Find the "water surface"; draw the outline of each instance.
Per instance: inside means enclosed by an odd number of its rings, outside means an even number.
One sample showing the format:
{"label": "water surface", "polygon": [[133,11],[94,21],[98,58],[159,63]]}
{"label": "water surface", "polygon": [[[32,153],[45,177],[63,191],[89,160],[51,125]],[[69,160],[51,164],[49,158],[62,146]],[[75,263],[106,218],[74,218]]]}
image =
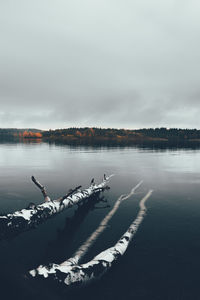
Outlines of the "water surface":
{"label": "water surface", "polygon": [[[79,209],[75,207],[62,213],[40,225],[36,228],[9,239],[0,241],[0,261],[1,269],[0,278],[2,299],[53,299],[78,299],[82,298],[109,299],[160,299],[198,299],[200,294],[199,279],[200,261],[199,257],[200,247],[200,201],[199,197],[200,169],[200,151],[196,149],[146,149],[135,147],[119,148],[93,147],[75,147],[64,145],[9,143],[1,143],[0,148],[0,212],[5,214],[28,206],[31,201],[38,204],[43,201],[41,193],[30,180],[31,175],[35,176],[40,182],[46,186],[50,196],[54,199],[64,195],[69,189],[81,184],[84,188],[88,187],[90,180],[94,177],[96,182],[100,182],[103,174],[117,174],[110,181],[110,190],[103,193],[105,202],[99,202],[94,205],[87,205]],[[88,261],[101,251],[114,245],[133,220],[137,213],[139,201],[149,189],[154,189],[153,194],[147,203],[148,212],[135,237],[122,259],[99,281],[81,289],[64,292],[50,286],[40,286],[28,282],[25,278],[27,271],[41,264],[52,262],[59,263],[70,257],[73,253],[97,227],[99,223],[112,207],[117,198],[122,194],[129,192],[142,179],[143,183],[136,195],[122,203],[120,208],[111,221],[109,226],[90,250],[84,260]]]}

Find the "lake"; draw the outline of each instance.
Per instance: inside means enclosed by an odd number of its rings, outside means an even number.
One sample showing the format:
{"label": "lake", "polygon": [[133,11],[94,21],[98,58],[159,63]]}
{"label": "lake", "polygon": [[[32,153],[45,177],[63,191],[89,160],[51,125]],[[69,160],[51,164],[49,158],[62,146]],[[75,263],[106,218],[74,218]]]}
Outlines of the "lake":
{"label": "lake", "polygon": [[[117,299],[156,300],[199,299],[200,292],[199,279],[200,261],[199,257],[200,249],[200,200],[199,196],[200,184],[200,150],[188,148],[168,149],[133,147],[96,147],[57,145],[45,143],[0,143],[0,214],[6,214],[27,207],[30,202],[37,204],[43,202],[42,194],[32,182],[30,178],[33,174],[46,188],[52,200],[64,195],[69,189],[80,185],[84,188],[88,187],[92,178],[95,178],[96,183],[100,182],[104,173],[116,175],[110,179],[110,190],[104,191],[101,195],[104,201],[98,201],[94,204],[88,204],[80,208],[71,208],[48,220],[34,229],[0,241],[0,265],[1,299],[75,299]],[[26,277],[27,272],[41,264],[60,263],[71,256],[75,251],[98,226],[100,222],[112,208],[115,202],[121,194],[128,193],[142,179],[143,183],[135,195],[123,202],[106,229],[101,235],[85,257],[84,262],[91,260],[97,254],[115,244],[137,215],[139,200],[147,193],[149,189],[153,189],[153,194],[147,201],[147,214],[125,254],[100,280],[80,289],[65,291],[56,287],[29,282]]]}

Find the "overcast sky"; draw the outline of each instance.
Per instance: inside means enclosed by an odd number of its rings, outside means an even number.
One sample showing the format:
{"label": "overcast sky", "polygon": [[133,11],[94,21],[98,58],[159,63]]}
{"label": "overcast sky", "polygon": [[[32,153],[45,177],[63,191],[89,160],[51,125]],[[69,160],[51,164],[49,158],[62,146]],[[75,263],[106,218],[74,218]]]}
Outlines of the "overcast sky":
{"label": "overcast sky", "polygon": [[127,128],[154,127],[177,127],[200,128],[200,2],[192,0],[68,0],[0,0],[0,127],[31,127],[44,129],[63,128],[71,126],[87,126]]}

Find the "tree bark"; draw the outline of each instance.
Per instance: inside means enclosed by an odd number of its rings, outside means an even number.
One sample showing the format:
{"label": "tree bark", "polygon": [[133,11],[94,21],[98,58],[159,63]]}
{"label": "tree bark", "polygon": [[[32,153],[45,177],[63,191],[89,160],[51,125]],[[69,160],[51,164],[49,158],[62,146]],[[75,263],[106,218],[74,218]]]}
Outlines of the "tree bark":
{"label": "tree bark", "polygon": [[104,190],[107,186],[108,181],[113,175],[110,176],[105,179],[99,184],[92,183],[90,187],[83,190],[79,190],[80,186],[72,190],[64,196],[55,200],[51,200],[47,194],[45,187],[40,184],[33,176],[32,180],[41,191],[44,197],[45,202],[39,205],[36,205],[32,202],[27,209],[23,209],[10,214],[4,216],[0,216],[0,237],[3,238],[9,236],[9,234],[16,234],[22,231],[27,230],[41,223],[52,216],[57,214],[68,208],[69,208],[77,204],[78,205],[82,203],[91,196],[95,194]]}
{"label": "tree bark", "polygon": [[61,264],[50,264],[46,266],[41,265],[36,269],[31,270],[29,273],[31,277],[38,278],[46,278],[55,280],[62,284],[66,286],[75,286],[75,287],[90,283],[92,280],[100,278],[104,274],[125,252],[127,248],[134,236],[139,226],[142,222],[146,213],[146,209],[145,204],[146,200],[150,197],[153,191],[149,189],[149,191],[142,199],[139,204],[140,209],[136,218],[133,222],[128,229],[120,239],[114,246],[100,253],[87,263],[81,264],[76,264],[73,259],[69,259]]}
{"label": "tree bark", "polygon": [[110,220],[114,215],[118,209],[122,201],[123,201],[129,198],[134,195],[136,190],[142,183],[142,181],[141,181],[133,188],[132,189],[130,193],[126,195],[121,195],[117,200],[111,211],[109,212],[101,222],[99,226],[90,236],[85,242],[75,253],[72,259],[74,264],[78,264],[80,261],[85,255],[89,249],[93,244],[101,233],[104,231],[107,226],[107,225]]}

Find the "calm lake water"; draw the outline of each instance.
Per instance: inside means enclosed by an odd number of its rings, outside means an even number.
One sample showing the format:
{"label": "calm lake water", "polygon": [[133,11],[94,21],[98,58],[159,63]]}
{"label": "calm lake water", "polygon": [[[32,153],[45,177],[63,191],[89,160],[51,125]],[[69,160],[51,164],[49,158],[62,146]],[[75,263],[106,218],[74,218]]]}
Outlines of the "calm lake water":
{"label": "calm lake water", "polygon": [[[4,214],[27,207],[30,202],[38,204],[44,201],[40,192],[30,179],[31,175],[35,175],[41,183],[45,185],[50,196],[54,199],[64,195],[71,188],[80,185],[85,188],[89,186],[90,182],[93,177],[97,183],[101,181],[103,174],[117,174],[110,181],[110,190],[102,193],[106,202],[99,202],[94,205],[87,205],[80,209],[76,207],[65,211],[42,224],[36,228],[9,239],[0,241],[0,264],[1,268],[0,277],[1,299],[75,299],[148,299],[157,300],[200,299],[200,257],[200,150],[184,149],[163,150],[144,149],[135,147],[123,148],[107,148],[75,147],[63,145],[9,143],[1,143],[0,148],[0,212]],[[140,180],[144,180],[142,186],[138,189],[138,193],[122,203],[119,209],[110,222],[108,227],[98,239],[85,258],[84,262],[88,261],[103,250],[114,245],[137,215],[139,201],[149,189],[155,190],[147,203],[148,213],[124,256],[98,281],[89,286],[65,292],[51,286],[43,286],[32,283],[24,278],[27,271],[40,265],[51,262],[60,263],[72,255],[75,251],[96,228],[102,219],[110,210],[119,196],[130,191]]]}

